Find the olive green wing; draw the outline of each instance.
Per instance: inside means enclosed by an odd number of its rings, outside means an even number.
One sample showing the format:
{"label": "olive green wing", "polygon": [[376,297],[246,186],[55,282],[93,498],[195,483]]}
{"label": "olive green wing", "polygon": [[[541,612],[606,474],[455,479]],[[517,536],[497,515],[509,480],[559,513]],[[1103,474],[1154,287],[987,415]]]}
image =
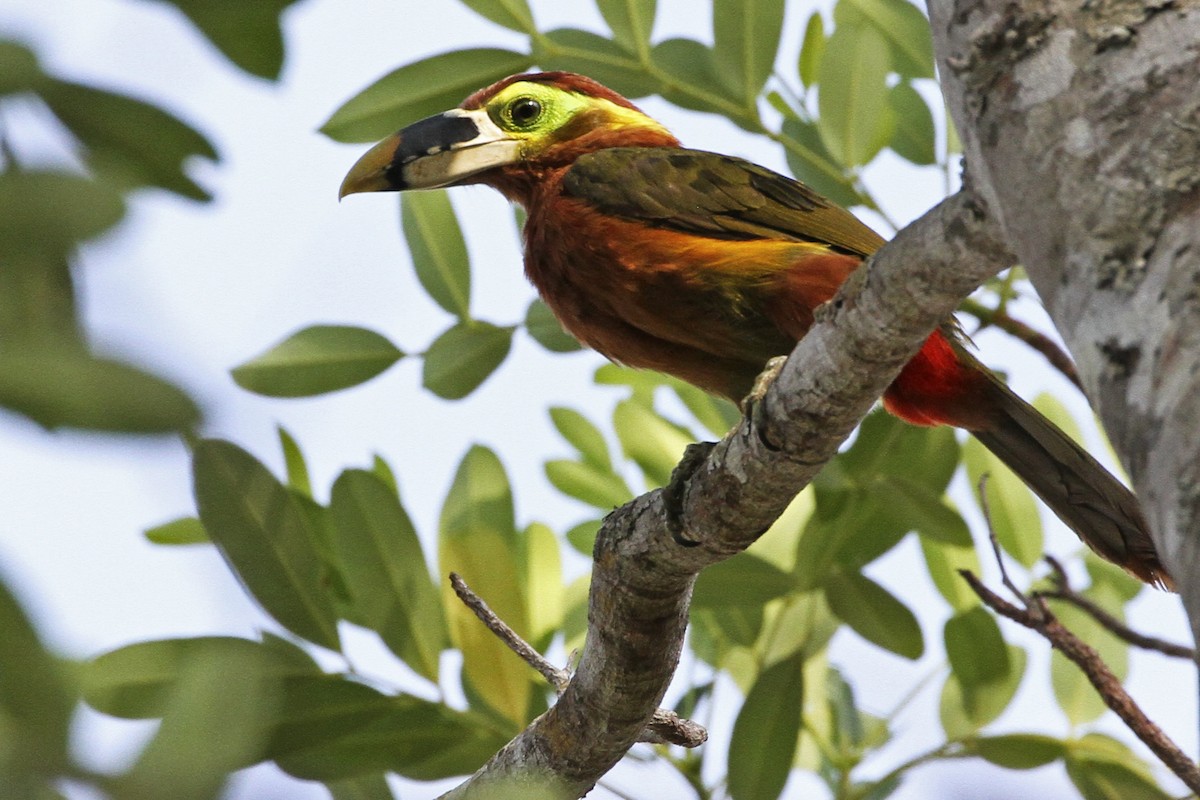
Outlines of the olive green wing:
{"label": "olive green wing", "polygon": [[691,149],[626,147],[605,149],[580,156],[564,176],[563,187],[566,195],[586,201],[601,212],[646,223],[651,226],[722,239],[787,239],[825,244],[835,250],[865,257],[879,248],[884,240],[849,212],[797,181],[740,158]]}

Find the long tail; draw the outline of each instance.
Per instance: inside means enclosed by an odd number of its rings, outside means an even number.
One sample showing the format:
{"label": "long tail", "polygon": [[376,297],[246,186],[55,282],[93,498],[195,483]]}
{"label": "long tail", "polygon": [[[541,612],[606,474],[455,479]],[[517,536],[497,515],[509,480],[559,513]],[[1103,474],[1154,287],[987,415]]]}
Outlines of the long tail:
{"label": "long tail", "polygon": [[1011,390],[963,349],[950,330],[934,334],[917,358],[907,366],[885,396],[885,406],[898,416],[918,424],[950,424],[970,430],[976,438],[1019,476],[1042,501],[1096,553],[1147,582],[1170,589],[1174,583],[1162,564],[1135,496],[1082,447]]}

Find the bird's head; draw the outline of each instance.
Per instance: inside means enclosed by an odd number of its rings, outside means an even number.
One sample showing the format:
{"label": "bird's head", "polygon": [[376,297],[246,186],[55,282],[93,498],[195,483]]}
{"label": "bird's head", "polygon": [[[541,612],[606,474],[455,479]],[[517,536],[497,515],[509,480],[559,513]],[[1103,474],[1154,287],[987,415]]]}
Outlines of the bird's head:
{"label": "bird's head", "polygon": [[469,96],[459,107],[414,123],[374,146],[356,162],[343,181],[339,196],[362,192],[426,189],[474,183],[491,184],[518,200],[550,170],[568,166],[580,155],[610,146],[678,146],[678,141],[663,127],[617,93],[584,76],[560,71],[514,75]]}

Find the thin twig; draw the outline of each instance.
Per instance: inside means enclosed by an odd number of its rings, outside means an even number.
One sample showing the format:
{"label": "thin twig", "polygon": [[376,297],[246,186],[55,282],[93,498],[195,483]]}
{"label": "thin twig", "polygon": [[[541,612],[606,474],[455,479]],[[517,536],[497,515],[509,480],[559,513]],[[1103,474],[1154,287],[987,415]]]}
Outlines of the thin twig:
{"label": "thin twig", "polygon": [[1158,652],[1171,657],[1196,661],[1196,651],[1191,648],[1138,632],[1085,596],[1080,594],[1072,588],[1063,566],[1056,558],[1046,555],[1045,559],[1054,572],[1052,579],[1056,585],[1056,589],[1035,592],[1035,596],[1057,599],[1071,604],[1087,613],[1104,628],[1128,643],[1141,648]]}
{"label": "thin twig", "polygon": [[[560,696],[566,689],[571,677],[568,671],[556,667],[529,644],[497,615],[467,584],[461,576],[452,572],[449,577],[452,587],[459,598],[489,630],[524,661],[543,676]],[[697,747],[707,741],[707,730],[697,723],[680,717],[673,711],[659,707],[653,715],[639,739],[644,743],[677,745],[687,748]]]}
{"label": "thin twig", "polygon": [[1013,336],[1041,354],[1054,367],[1083,392],[1083,387],[1075,365],[1070,356],[1051,338],[1023,322],[1010,316],[1006,311],[991,308],[968,297],[960,306],[960,310],[975,317],[981,324],[981,328],[993,326]]}
{"label": "thin twig", "polygon": [[1102,659],[1097,651],[1082,641],[1059,621],[1040,598],[1018,595],[1027,608],[1022,609],[1008,602],[991,591],[969,570],[959,570],[961,574],[984,603],[1001,615],[1039,633],[1082,670],[1108,707],[1114,711],[1134,734],[1177,776],[1194,792],[1200,793],[1200,770],[1152,719],[1146,716]]}
{"label": "thin twig", "polygon": [[990,505],[986,492],[987,483],[990,478],[990,473],[983,473],[978,481],[977,488],[980,509],[985,521],[994,555],[1001,574],[1002,584],[1016,597],[1028,606],[1023,593],[1019,590],[1011,579],[1007,572],[995,527],[993,524],[990,509]]}

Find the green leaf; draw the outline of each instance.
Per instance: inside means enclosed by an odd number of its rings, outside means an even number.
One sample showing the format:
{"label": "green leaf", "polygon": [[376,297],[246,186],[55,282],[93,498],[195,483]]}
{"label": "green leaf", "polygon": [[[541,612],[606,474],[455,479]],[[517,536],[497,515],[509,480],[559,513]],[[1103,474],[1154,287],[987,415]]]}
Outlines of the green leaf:
{"label": "green leaf", "polygon": [[471,270],[466,245],[448,193],[444,191],[408,192],[401,196],[402,228],[411,252],[413,264],[420,282],[430,296],[445,310],[461,318],[470,317]]}
{"label": "green leaf", "polygon": [[360,384],[378,375],[405,355],[387,339],[374,331],[350,326],[320,325],[303,328],[257,356],[234,368],[231,373],[236,383],[246,390],[270,397],[306,397],[340,390]]}
{"label": "green leaf", "polygon": [[561,327],[560,323],[542,299],[535,299],[529,306],[524,323],[526,330],[531,337],[550,352],[564,353],[582,350],[582,345]]}
{"label": "green leaf", "polygon": [[524,588],[531,644],[539,651],[544,651],[549,645],[554,635],[561,629],[565,612],[562,565],[558,539],[550,528],[540,523],[533,523],[526,527],[522,537],[523,549],[522,558],[524,575],[519,584]]}
{"label": "green leaf", "polygon": [[69,256],[60,254],[25,252],[2,255],[4,269],[0,270],[0,337],[4,342],[4,348],[10,350],[22,347],[62,347],[80,350],[86,349],[77,310],[75,281]]}
{"label": "green leaf", "polygon": [[6,170],[0,172],[0,255],[6,259],[17,253],[34,253],[40,256],[70,256],[78,242],[94,238],[117,224],[124,217],[125,207],[121,195],[108,183],[59,172]]}
{"label": "green leaf", "polygon": [[595,541],[603,521],[602,519],[587,520],[574,526],[565,534],[566,539],[577,551],[586,556],[591,557],[594,550]]}
{"label": "green leaf", "polygon": [[0,40],[0,96],[34,91],[43,84],[46,77],[40,66],[36,55],[32,50],[17,42]]}
{"label": "green leaf", "polygon": [[166,0],[181,10],[212,43],[231,61],[244,71],[257,76],[273,80],[278,79],[283,66],[284,46],[281,18],[282,13],[297,0],[263,0],[255,3],[217,2],[210,0]]}
{"label": "green leaf", "polygon": [[976,606],[968,610],[957,614],[947,621],[944,627],[944,640],[946,652],[952,669],[961,686],[970,688],[1002,681],[1008,674],[1010,667],[1008,650],[995,618],[981,606]]}
{"label": "green leaf", "polygon": [[390,649],[417,673],[436,683],[438,679],[438,658],[449,642],[439,592],[431,579],[415,529],[396,495],[374,473],[358,470],[346,470],[333,485],[330,508],[335,524],[333,546],[358,619],[377,632]]}
{"label": "green leaf", "polygon": [[864,199],[855,188],[851,178],[826,147],[816,125],[790,116],[785,118],[781,133],[791,142],[785,148],[785,155],[789,168],[794,176],[837,204],[848,207],[864,204]]}
{"label": "green leaf", "polygon": [[450,51],[411,63],[387,74],[343,104],[321,127],[321,132],[339,142],[365,142],[379,139],[406,124],[457,106],[468,94],[512,74],[524,71],[534,63],[530,55],[496,48],[477,48]]}
{"label": "green leaf", "polygon": [[936,154],[935,150],[936,138],[932,114],[925,100],[910,84],[901,83],[891,88],[888,94],[888,100],[896,121],[894,132],[889,145],[897,154],[915,164],[922,165],[930,165],[936,163]]}
{"label": "green leaf", "polygon": [[1044,550],[1041,520],[1033,494],[1014,473],[974,438],[969,438],[963,448],[963,458],[972,487],[977,490],[982,476],[987,474],[986,493],[992,529],[1004,550],[1026,568],[1032,567],[1042,556]]}
{"label": "green leaf", "polygon": [[617,42],[588,31],[570,28],[551,30],[534,41],[534,58],[543,69],[564,69],[586,74],[626,97],[635,98],[647,96],[659,90],[658,82],[646,72],[636,55]]}
{"label": "green leaf", "polygon": [[297,496],[288,491],[251,455],[235,445],[221,440],[204,440],[195,447],[193,458],[194,489],[201,522],[243,584],[268,613],[292,632],[315,643],[336,650],[340,648],[335,613],[329,591],[332,581],[329,566],[323,563],[318,551],[315,531]]}
{"label": "green leaf", "polygon": [[199,421],[200,413],[193,401],[177,387],[129,365],[90,356],[74,348],[49,346],[5,349],[0,353],[0,405],[22,414],[49,429],[65,427],[119,432],[157,434],[191,430]]}
{"label": "green leaf", "polygon": [[869,24],[886,40],[886,49],[890,52],[892,64],[898,73],[906,79],[934,78],[934,68],[932,38],[928,20],[918,7],[907,0],[839,0],[834,10],[835,23],[839,26]]}
{"label": "green leaf", "polygon": [[1127,603],[1139,595],[1148,585],[1128,574],[1123,569],[1100,557],[1089,550],[1084,555],[1085,566],[1093,584],[1098,588],[1103,586],[1123,603]]}
{"label": "green leaf", "polygon": [[203,135],[177,118],[155,106],[126,96],[70,82],[54,81],[43,85],[40,95],[54,113],[84,145],[88,163],[100,176],[125,190],[145,186],[158,187],[195,200],[208,201],[212,196],[188,176],[184,169],[188,161],[196,157],[218,161],[217,151]]}
{"label": "green leaf", "polygon": [[99,712],[126,719],[159,718],[166,713],[187,665],[195,663],[244,663],[252,657],[260,660],[256,672],[259,676],[280,679],[317,673],[317,667],[301,652],[284,650],[277,640],[260,642],[234,637],[198,637],[137,643],[106,653],[83,665],[80,675],[84,699]]}
{"label": "green leaf", "polygon": [[579,500],[605,512],[625,504],[634,497],[624,479],[609,469],[604,469],[588,463],[569,460],[551,460],[544,465],[546,475],[551,484],[562,493]]}
{"label": "green leaf", "polygon": [[670,79],[659,88],[659,93],[668,101],[687,109],[724,115],[735,123],[753,130],[758,123],[756,110],[748,106],[740,94],[731,95],[725,86],[712,49],[699,41],[683,38],[671,38],[652,47],[651,58],[654,66]]}
{"label": "green leaf", "polygon": [[492,22],[518,32],[534,34],[537,30],[532,14],[526,0],[461,0],[462,3]]}
{"label": "green leaf", "polygon": [[993,721],[1008,707],[1016,693],[1024,674],[1026,659],[1025,653],[1018,645],[1008,645],[1010,670],[1004,677],[995,682],[964,688],[954,673],[948,675],[941,694],[939,714],[946,736],[951,739],[964,739]]}
{"label": "green leaf", "polygon": [[7,586],[0,582],[0,726],[3,730],[3,753],[0,757],[0,774],[12,772],[49,777],[57,775],[68,769],[68,733],[76,701],[73,688],[67,682],[60,662],[44,648],[32,623]]}
{"label": "green leaf", "polygon": [[395,800],[384,773],[373,774],[327,782],[326,787],[329,791],[333,800]]}
{"label": "green leaf", "polygon": [[1066,751],[1063,742],[1050,736],[1038,734],[1009,734],[997,736],[981,737],[972,742],[973,749],[983,758],[993,764],[1009,769],[1032,769],[1043,766],[1063,757]]}
{"label": "green leaf", "polygon": [[740,422],[742,415],[740,409],[732,402],[712,395],[688,384],[679,381],[672,383],[672,389],[691,414],[714,436],[723,437]]}
{"label": "green leaf", "polygon": [[615,41],[623,47],[634,53],[647,54],[656,14],[656,0],[596,0],[596,5],[612,32]]}
{"label": "green leaf", "polygon": [[564,439],[578,451],[584,462],[603,470],[612,470],[612,462],[606,441],[600,430],[579,412],[563,407],[553,407],[548,411],[556,429]]}
{"label": "green leaf", "polygon": [[277,424],[277,434],[280,440],[281,449],[284,456],[289,487],[293,490],[308,498],[312,499],[312,488],[307,466],[302,452],[297,442],[283,426]]}
{"label": "green leaf", "polygon": [[805,87],[812,87],[816,84],[818,66],[822,58],[826,43],[823,19],[820,11],[813,11],[806,24],[804,36],[802,42],[798,65],[798,74]]}
{"label": "green leaf", "polygon": [[800,733],[803,698],[803,660],[795,657],[782,661],[762,672],[750,690],[735,722],[729,747],[727,787],[732,800],[775,800],[782,792],[791,768]]}
{"label": "green leaf", "polygon": [[616,406],[613,416],[613,424],[626,456],[634,461],[643,471],[649,483],[661,486],[669,482],[672,471],[683,455],[685,448],[694,441],[690,435],[645,406],[632,400],[624,400]]}
{"label": "green leaf", "polygon": [[692,598],[693,608],[716,608],[734,606],[749,606],[758,607],[793,590],[795,586],[791,576],[766,561],[749,554],[739,554],[705,569],[696,581]]}
{"label": "green leaf", "polygon": [[[521,582],[523,576],[521,546],[515,527],[512,496],[508,478],[497,456],[488,448],[473,446],[463,458],[443,506],[439,531],[439,565],[441,574],[458,573],[476,593],[488,603],[495,613],[523,637],[529,640],[529,617]],[[443,583],[443,606],[447,609],[452,641],[464,652],[463,680],[491,707],[512,723],[515,731],[526,724],[534,674],[457,599],[448,583]]]}
{"label": "green leaf", "polygon": [[973,545],[961,547],[930,540],[925,538],[920,538],[920,543],[930,577],[937,589],[955,611],[964,611],[979,604],[979,600],[958,571],[964,569],[969,570],[977,576],[982,574],[978,555]]}
{"label": "green leaf", "polygon": [[200,520],[194,517],[182,517],[148,529],[144,533],[145,537],[154,544],[167,545],[210,544],[210,540]]}
{"label": "green leaf", "polygon": [[760,92],[773,71],[785,13],[785,0],[713,0],[714,61],[717,72],[725,86],[748,106],[753,106]]}
{"label": "green leaf", "polygon": [[513,328],[496,326],[482,321],[459,322],[448,329],[433,342],[425,353],[423,376],[423,385],[438,396],[447,399],[461,399],[473,391],[494,372],[505,359],[511,347]]}
{"label": "green leaf", "polygon": [[[1095,720],[1108,710],[1106,704],[1081,669],[1055,649],[1051,655],[1051,680],[1056,700],[1069,721],[1076,726]],[[1070,604],[1051,601],[1051,609],[1065,627],[1097,651],[1104,662],[1118,679],[1123,681],[1128,673],[1128,646],[1107,631],[1090,615]],[[1096,603],[1122,621],[1125,613],[1119,596],[1102,583],[1084,591],[1084,596]]]}
{"label": "green leaf", "polygon": [[924,643],[920,628],[912,612],[888,591],[864,575],[839,571],[834,573],[825,585],[825,596],[833,613],[864,638],[892,652],[910,659],[920,658],[924,651]]}
{"label": "green leaf", "polygon": [[1065,763],[1068,776],[1085,800],[1168,800],[1171,796],[1156,785],[1151,772],[1144,763],[1125,746],[1112,738],[1098,734],[1089,734],[1074,742],[1068,742]]}
{"label": "green leaf", "polygon": [[871,26],[855,27],[839,24],[830,38],[821,59],[818,71],[819,84],[817,128],[826,147],[838,163],[852,167],[868,164],[890,139],[894,125],[894,118],[888,102],[887,76],[891,67],[885,38]]}

